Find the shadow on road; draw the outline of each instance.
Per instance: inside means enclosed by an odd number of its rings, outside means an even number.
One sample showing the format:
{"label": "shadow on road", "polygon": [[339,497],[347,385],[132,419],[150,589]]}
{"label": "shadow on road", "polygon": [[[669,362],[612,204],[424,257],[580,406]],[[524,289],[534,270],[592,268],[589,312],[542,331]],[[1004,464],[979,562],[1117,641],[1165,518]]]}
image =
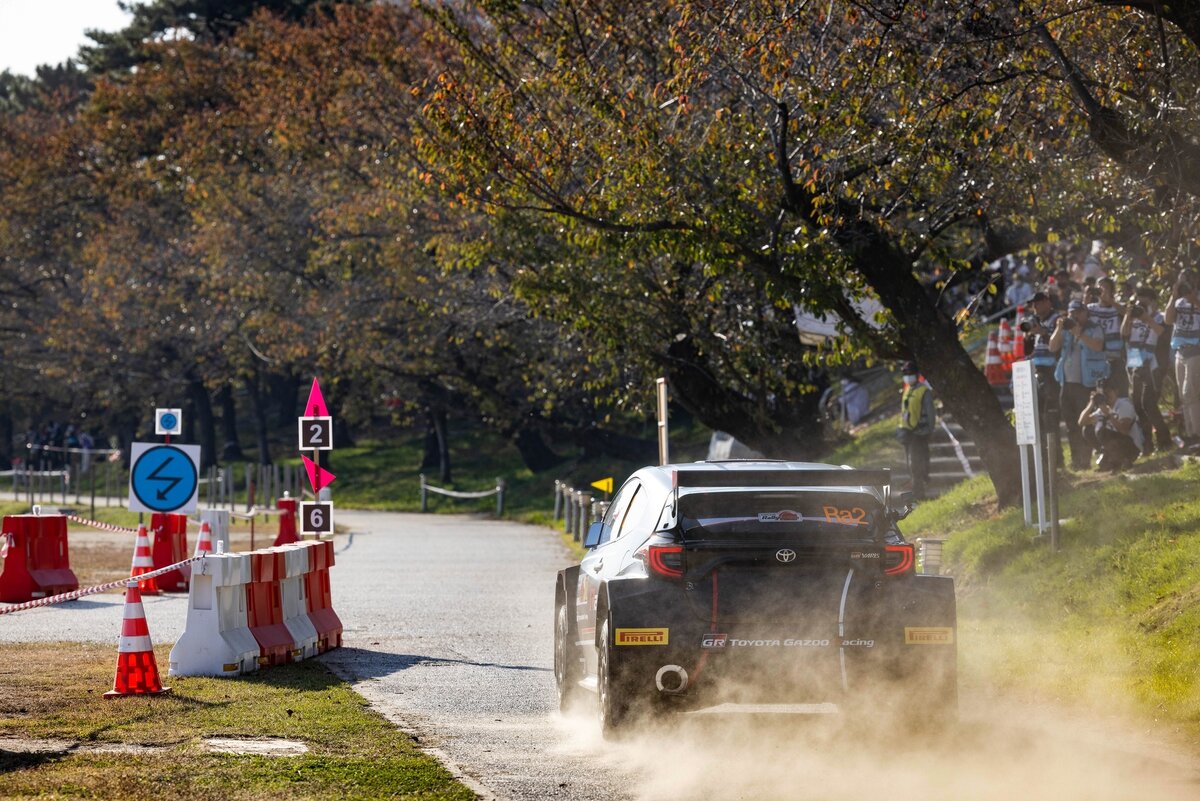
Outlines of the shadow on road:
{"label": "shadow on road", "polygon": [[413,667],[424,666],[434,667],[455,665],[543,673],[552,673],[552,669],[526,665],[514,665],[421,655],[396,654],[353,647],[341,647],[321,657],[322,661],[335,665],[341,673],[350,675],[357,679],[372,679],[390,676]]}

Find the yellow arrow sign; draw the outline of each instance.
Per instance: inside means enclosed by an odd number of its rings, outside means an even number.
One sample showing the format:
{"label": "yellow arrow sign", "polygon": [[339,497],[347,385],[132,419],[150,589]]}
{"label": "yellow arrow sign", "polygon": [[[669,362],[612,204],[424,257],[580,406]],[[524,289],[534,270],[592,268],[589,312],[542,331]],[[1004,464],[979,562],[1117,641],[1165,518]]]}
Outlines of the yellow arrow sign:
{"label": "yellow arrow sign", "polygon": [[591,483],[590,486],[601,491],[612,494],[613,488],[613,477],[608,477]]}

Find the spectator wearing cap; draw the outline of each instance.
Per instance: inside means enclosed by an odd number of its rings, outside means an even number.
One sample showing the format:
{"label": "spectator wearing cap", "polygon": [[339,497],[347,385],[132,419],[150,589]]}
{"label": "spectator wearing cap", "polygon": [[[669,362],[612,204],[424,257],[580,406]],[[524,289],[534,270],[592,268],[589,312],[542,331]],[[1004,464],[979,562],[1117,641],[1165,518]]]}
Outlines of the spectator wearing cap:
{"label": "spectator wearing cap", "polygon": [[1126,307],[1121,327],[1121,335],[1126,344],[1126,373],[1130,390],[1129,397],[1136,411],[1140,427],[1147,439],[1144,450],[1148,451],[1156,438],[1159,450],[1169,450],[1171,446],[1170,432],[1159,408],[1159,375],[1158,350],[1159,340],[1165,330],[1163,314],[1156,309],[1156,294],[1149,286],[1138,289]]}
{"label": "spectator wearing cap", "polygon": [[1098,381],[1095,391],[1091,395],[1087,406],[1081,411],[1078,421],[1083,437],[1100,455],[1096,468],[1104,471],[1118,472],[1131,466],[1143,448],[1144,440],[1135,409],[1130,399],[1121,395],[1111,379],[1103,378]]}
{"label": "spectator wearing cap", "polygon": [[1123,310],[1118,304],[1115,294],[1115,281],[1110,277],[1100,277],[1096,283],[1099,299],[1088,304],[1089,316],[1092,321],[1100,325],[1104,333],[1104,347],[1106,359],[1109,363],[1108,377],[1110,381],[1115,382],[1119,394],[1125,395],[1127,391],[1126,380],[1124,344],[1121,332],[1122,314]]}
{"label": "spectator wearing cap", "polygon": [[1194,276],[1182,271],[1176,282],[1164,313],[1164,323],[1173,326],[1171,341],[1178,392],[1178,402],[1183,418],[1183,443],[1189,447],[1200,444],[1200,301]]}
{"label": "spectator wearing cap", "polygon": [[915,362],[910,361],[903,364],[902,373],[904,384],[901,401],[901,417],[896,436],[905,448],[907,465],[912,478],[914,499],[921,500],[926,497],[930,466],[929,443],[935,421],[932,389],[920,376]]}
{"label": "spectator wearing cap", "polygon": [[1072,300],[1068,305],[1068,314],[1058,319],[1049,343],[1050,352],[1060,354],[1054,376],[1060,387],[1060,413],[1066,428],[1072,455],[1072,465],[1077,470],[1087,469],[1091,462],[1091,447],[1082,437],[1078,421],[1098,380],[1106,376],[1108,365],[1103,349],[1103,332],[1100,326],[1090,320],[1087,307],[1080,300]]}

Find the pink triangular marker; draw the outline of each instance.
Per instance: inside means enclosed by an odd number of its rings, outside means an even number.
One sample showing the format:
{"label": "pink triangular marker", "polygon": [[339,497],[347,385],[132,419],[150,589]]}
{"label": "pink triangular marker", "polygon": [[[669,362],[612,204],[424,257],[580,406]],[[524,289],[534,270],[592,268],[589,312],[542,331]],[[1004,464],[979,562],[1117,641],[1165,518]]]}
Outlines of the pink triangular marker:
{"label": "pink triangular marker", "polygon": [[319,493],[321,489],[329,485],[335,480],[336,476],[327,470],[321,467],[310,459],[302,455],[301,457],[306,468],[309,480],[314,493]]}
{"label": "pink triangular marker", "polygon": [[304,417],[328,417],[329,413],[319,385],[318,379],[314,377],[312,385],[305,409]]}

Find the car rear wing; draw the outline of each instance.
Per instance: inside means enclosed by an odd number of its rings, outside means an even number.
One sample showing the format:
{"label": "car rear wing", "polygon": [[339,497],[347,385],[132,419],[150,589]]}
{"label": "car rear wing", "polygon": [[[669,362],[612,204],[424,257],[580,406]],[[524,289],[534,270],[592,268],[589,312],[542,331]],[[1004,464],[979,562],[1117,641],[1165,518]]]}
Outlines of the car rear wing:
{"label": "car rear wing", "polygon": [[677,470],[673,476],[676,489],[698,488],[806,487],[850,487],[865,486],[879,489],[885,495],[890,494],[891,470],[887,468],[879,469],[835,469],[818,468],[814,469],[772,470]]}
{"label": "car rear wing", "polygon": [[705,469],[672,471],[673,488],[655,530],[666,530],[676,525],[680,490],[697,489],[719,489],[742,490],[758,488],[805,488],[866,487],[877,491],[891,521],[899,521],[912,511],[912,492],[904,492],[895,497],[892,491],[892,472],[889,468],[869,469],[814,468],[810,469],[723,470]]}

